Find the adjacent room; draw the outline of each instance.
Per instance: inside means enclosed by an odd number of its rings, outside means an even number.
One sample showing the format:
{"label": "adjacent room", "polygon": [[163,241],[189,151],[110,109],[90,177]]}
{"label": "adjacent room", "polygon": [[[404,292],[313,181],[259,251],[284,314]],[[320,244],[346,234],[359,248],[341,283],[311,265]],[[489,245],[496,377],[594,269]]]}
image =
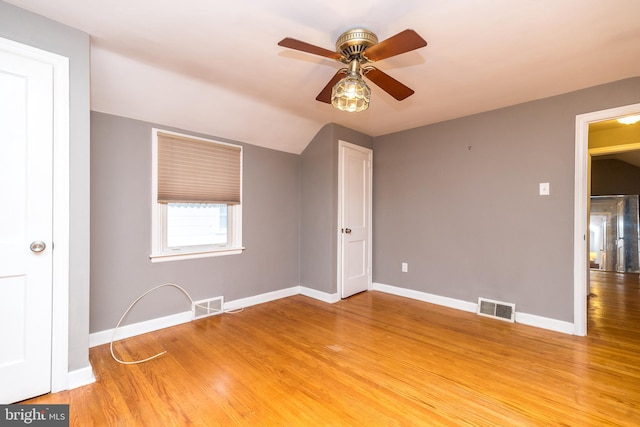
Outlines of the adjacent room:
{"label": "adjacent room", "polygon": [[7,416],[26,417],[18,408],[60,408],[68,425],[635,425],[640,417],[640,159],[640,2],[633,0],[593,1],[513,0],[472,1],[274,1],[197,2],[0,0],[0,126],[3,130],[0,198],[0,400]]}

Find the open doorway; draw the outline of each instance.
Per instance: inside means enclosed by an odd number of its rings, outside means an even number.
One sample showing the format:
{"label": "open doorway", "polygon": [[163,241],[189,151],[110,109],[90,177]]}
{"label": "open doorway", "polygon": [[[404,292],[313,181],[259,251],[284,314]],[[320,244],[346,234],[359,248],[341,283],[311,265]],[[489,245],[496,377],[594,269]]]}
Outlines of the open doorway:
{"label": "open doorway", "polygon": [[640,156],[640,115],[633,115],[619,119],[606,120],[590,124],[588,145],[591,158],[590,174],[589,233],[589,270],[595,269],[623,273],[640,273],[639,234]]}
{"label": "open doorway", "polygon": [[640,141],[640,115],[636,115],[636,122],[620,123],[615,119],[589,124],[590,183],[589,218],[589,268],[588,307],[587,316],[588,328],[594,329],[596,334],[603,331],[598,329],[604,322],[614,318],[626,325],[636,323],[629,309],[637,291],[640,268],[639,234],[640,162],[640,150],[635,149]]}
{"label": "open doorway", "polygon": [[[640,103],[627,106],[580,115],[576,117],[575,171],[574,226],[574,335],[583,336],[587,334],[587,299],[588,293],[591,261],[589,215],[590,208],[592,161],[594,157],[635,151],[640,149],[640,138],[628,140],[619,138],[616,144],[597,141],[590,137],[590,131],[600,127],[613,126],[617,127],[617,118],[640,114]],[[640,126],[639,122],[628,126]]]}

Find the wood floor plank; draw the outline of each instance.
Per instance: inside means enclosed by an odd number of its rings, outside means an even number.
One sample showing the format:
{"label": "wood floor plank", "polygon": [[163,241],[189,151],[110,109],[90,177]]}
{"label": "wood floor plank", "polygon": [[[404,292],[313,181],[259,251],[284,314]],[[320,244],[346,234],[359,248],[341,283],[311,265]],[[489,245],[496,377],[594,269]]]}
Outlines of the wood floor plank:
{"label": "wood floor plank", "polygon": [[224,314],[128,339],[115,344],[116,352],[125,360],[144,358],[166,349],[167,354],[153,361],[131,367],[116,363],[110,356],[108,345],[91,348],[90,355],[97,382],[74,390],[42,396],[26,403],[69,403],[73,426],[217,425],[376,426],[380,425],[563,426],[636,426],[640,417],[640,282],[637,275],[593,272],[589,301],[588,337],[577,337],[481,317],[477,315],[378,292],[366,292],[330,305],[300,295],[250,307],[237,314]]}

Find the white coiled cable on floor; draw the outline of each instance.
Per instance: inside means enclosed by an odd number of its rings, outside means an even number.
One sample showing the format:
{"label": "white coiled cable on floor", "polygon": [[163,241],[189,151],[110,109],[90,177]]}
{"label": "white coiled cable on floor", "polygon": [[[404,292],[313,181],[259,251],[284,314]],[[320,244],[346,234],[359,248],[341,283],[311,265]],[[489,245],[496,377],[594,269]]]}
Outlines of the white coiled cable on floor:
{"label": "white coiled cable on floor", "polygon": [[[192,305],[194,304],[194,300],[186,290],[177,284],[169,283],[164,283],[166,284],[159,285],[145,292],[135,299],[122,315],[113,331],[110,343],[110,350],[112,357],[116,362],[127,365],[131,365],[143,363],[159,357],[167,353],[166,351],[161,352],[145,359],[133,361],[124,361],[116,357],[113,350],[113,343],[115,339],[116,333],[122,321],[134,306],[144,297],[150,293],[160,288],[167,287],[173,287],[179,290],[188,298]],[[241,312],[244,308],[238,308],[221,312],[228,313],[236,313]],[[203,308],[208,309],[207,307],[200,306]]]}

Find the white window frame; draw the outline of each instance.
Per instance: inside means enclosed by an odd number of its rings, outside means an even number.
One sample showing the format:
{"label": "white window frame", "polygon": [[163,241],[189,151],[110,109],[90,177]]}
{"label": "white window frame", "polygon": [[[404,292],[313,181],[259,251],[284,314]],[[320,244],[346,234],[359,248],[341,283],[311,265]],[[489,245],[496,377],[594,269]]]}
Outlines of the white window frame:
{"label": "white window frame", "polygon": [[158,132],[203,141],[240,148],[241,153],[240,188],[242,198],[243,173],[242,164],[242,157],[243,151],[241,146],[156,128],[152,128],[152,181],[151,208],[152,228],[151,232],[152,244],[150,259],[152,263],[189,259],[241,254],[245,249],[242,245],[242,203],[228,206],[228,219],[229,242],[224,246],[190,246],[168,249],[166,247],[166,237],[164,233],[166,226],[166,216],[167,204],[157,203],[158,189]]}

